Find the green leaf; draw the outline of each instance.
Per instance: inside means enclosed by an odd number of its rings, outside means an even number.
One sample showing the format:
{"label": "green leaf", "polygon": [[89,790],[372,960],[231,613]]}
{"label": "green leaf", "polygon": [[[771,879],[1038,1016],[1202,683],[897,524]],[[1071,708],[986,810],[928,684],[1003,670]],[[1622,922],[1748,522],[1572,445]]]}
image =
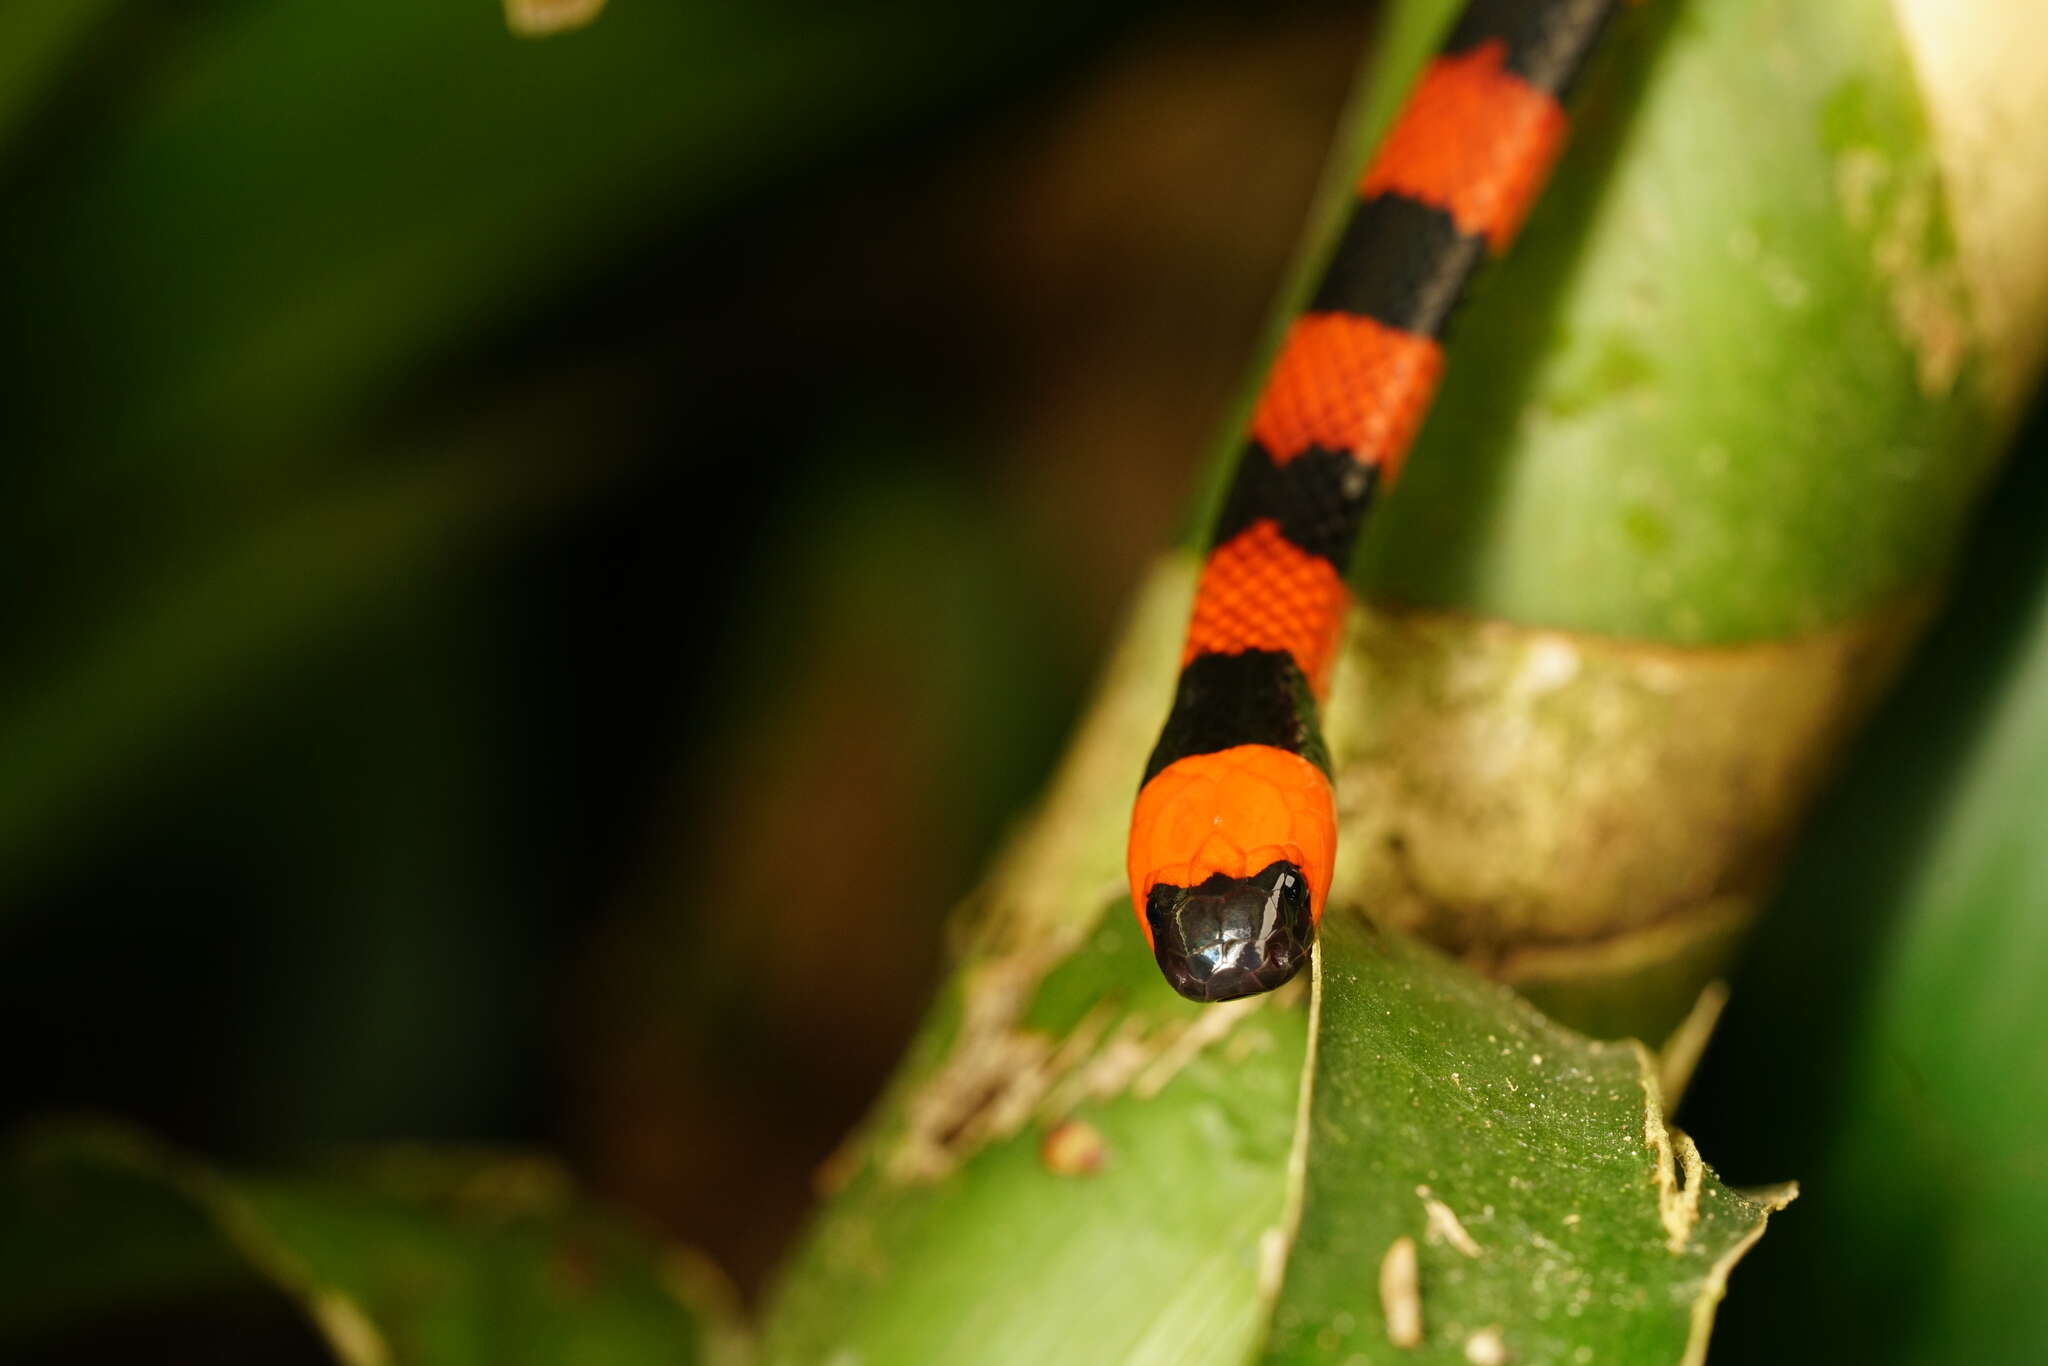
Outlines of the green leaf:
{"label": "green leaf", "polygon": [[614,1218],[577,1203],[560,1171],[538,1160],[404,1148],[359,1160],[333,1176],[284,1178],[227,1174],[173,1157],[124,1130],[73,1126],[31,1134],[9,1154],[0,1195],[0,1341],[45,1338],[83,1314],[261,1281],[290,1298],[346,1366],[592,1362],[676,1364],[730,1359],[737,1342],[712,1278],[697,1264]]}
{"label": "green leaf", "polygon": [[1092,935],[1039,980],[1032,957],[987,959],[942,1007],[955,1026],[904,1078],[888,1116],[864,1143],[858,1170],[800,1253],[767,1324],[768,1362],[877,1361],[1220,1363],[1243,1360],[1262,1319],[1257,1276],[1282,1223],[1285,1167],[1304,1046],[1302,992],[1206,1009],[1180,1000],[1156,980],[1134,919],[1119,900]]}
{"label": "green leaf", "polygon": [[1731,1265],[1761,1233],[1767,1215],[1791,1198],[1790,1188],[1749,1196],[1730,1191],[1706,1168],[1689,1138],[1666,1124],[1654,1059],[1639,1043],[1594,1041],[1563,1028],[1497,983],[1487,982],[1402,936],[1375,930],[1351,909],[1325,917],[1301,1215],[1265,1358],[1272,1362],[1375,1360],[1393,1346],[1414,1362],[1698,1362]]}

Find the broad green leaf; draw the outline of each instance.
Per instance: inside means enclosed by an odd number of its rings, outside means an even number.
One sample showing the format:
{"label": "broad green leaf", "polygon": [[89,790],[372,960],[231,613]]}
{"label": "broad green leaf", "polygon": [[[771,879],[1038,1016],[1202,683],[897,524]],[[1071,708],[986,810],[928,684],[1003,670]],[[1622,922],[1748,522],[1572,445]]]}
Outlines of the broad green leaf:
{"label": "broad green leaf", "polygon": [[1790,1199],[1790,1188],[1749,1197],[1729,1190],[1704,1165],[1690,1139],[1666,1124],[1654,1059],[1639,1043],[1592,1041],[1553,1022],[1500,984],[1485,981],[1403,936],[1375,930],[1352,910],[1339,908],[1324,923],[1300,1218],[1264,1359],[1278,1363],[1395,1359],[1418,1362],[1690,1363],[1699,1361],[1730,1267],[1761,1233],[1768,1213]]}
{"label": "broad green leaf", "polygon": [[767,1323],[767,1362],[873,1361],[1223,1363],[1243,1360],[1262,1316],[1257,1291],[1261,1259],[1273,1255],[1282,1221],[1285,1170],[1304,1044],[1302,992],[1207,1010],[1182,1001],[1156,981],[1134,919],[1119,899],[1093,934],[1038,981],[1029,959],[990,959],[968,973],[945,1009],[956,1018],[954,1033],[903,1080],[896,1114],[865,1141],[858,1171],[808,1240]]}
{"label": "broad green leaf", "polygon": [[0,1197],[9,1216],[0,1226],[0,1341],[32,1342],[96,1312],[245,1284],[265,1283],[295,1302],[344,1366],[448,1366],[578,1362],[683,1364],[729,1360],[738,1344],[712,1278],[699,1265],[619,1220],[579,1205],[560,1171],[541,1161],[417,1149],[392,1150],[320,1177],[245,1176],[212,1170],[162,1152],[126,1131],[72,1126],[28,1135],[8,1156]]}

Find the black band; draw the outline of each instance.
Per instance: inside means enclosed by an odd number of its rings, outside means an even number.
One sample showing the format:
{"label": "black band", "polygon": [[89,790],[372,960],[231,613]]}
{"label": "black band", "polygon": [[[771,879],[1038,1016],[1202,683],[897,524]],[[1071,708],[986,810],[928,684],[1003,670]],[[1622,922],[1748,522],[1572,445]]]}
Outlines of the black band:
{"label": "black band", "polygon": [[1272,746],[1308,759],[1328,777],[1332,766],[1317,724],[1314,698],[1298,665],[1286,651],[1250,650],[1232,654],[1205,654],[1189,662],[1181,671],[1171,712],[1145,770],[1144,782],[1181,758],[1252,744]]}

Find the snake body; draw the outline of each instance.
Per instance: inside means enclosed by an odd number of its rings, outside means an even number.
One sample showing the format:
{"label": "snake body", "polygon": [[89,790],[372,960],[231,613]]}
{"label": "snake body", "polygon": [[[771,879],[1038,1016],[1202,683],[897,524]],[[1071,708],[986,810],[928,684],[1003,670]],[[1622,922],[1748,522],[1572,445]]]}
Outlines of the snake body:
{"label": "snake body", "polygon": [[1443,368],[1442,336],[1477,267],[1506,249],[1544,184],[1568,130],[1564,101],[1618,0],[1473,0],[1425,69],[1356,186],[1356,201],[1308,308],[1293,320],[1264,385],[1200,575],[1173,702],[1135,803],[1127,858],[1134,906],[1163,974],[1177,991],[1197,1001],[1220,1001],[1272,990],[1306,964],[1328,892],[1337,844],[1332,769],[1318,719],[1350,599],[1344,575],[1370,505],[1394,480],[1431,403]]}

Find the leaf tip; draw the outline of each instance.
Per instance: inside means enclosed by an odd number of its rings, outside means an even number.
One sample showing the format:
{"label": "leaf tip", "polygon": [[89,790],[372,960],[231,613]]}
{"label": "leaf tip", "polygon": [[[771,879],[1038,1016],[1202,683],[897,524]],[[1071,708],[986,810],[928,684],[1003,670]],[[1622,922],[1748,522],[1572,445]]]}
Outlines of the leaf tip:
{"label": "leaf tip", "polygon": [[1652,1173],[1660,1220],[1666,1232],[1666,1248],[1675,1255],[1685,1252],[1699,1218],[1699,1206],[1705,1178],[1705,1164],[1690,1136],[1670,1126],[1666,1120],[1657,1061],[1647,1049],[1636,1043],[1644,1101],[1644,1141],[1652,1156]]}
{"label": "leaf tip", "polygon": [[307,1310],[338,1359],[350,1366],[389,1366],[393,1358],[384,1338],[370,1318],[353,1298],[336,1289],[324,1288],[312,1292],[306,1300]]}
{"label": "leaf tip", "polygon": [[596,19],[604,7],[606,0],[505,0],[506,21],[512,32],[521,37],[545,37],[574,30],[588,25]]}

